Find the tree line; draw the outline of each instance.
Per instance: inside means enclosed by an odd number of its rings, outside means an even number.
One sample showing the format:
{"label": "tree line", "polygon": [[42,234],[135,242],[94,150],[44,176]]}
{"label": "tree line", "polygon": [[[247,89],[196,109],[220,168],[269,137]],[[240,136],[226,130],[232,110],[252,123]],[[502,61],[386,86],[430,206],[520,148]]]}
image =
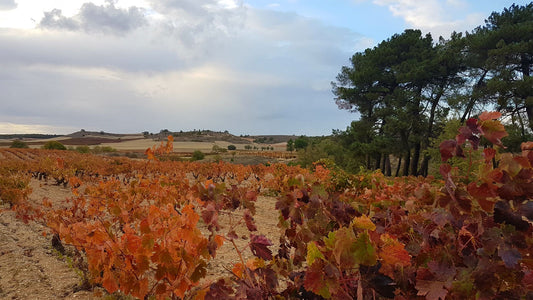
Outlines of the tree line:
{"label": "tree line", "polygon": [[[531,76],[533,69],[533,2],[522,6],[514,4],[500,12],[493,12],[483,25],[464,33],[453,32],[450,37],[434,40],[431,34],[423,34],[420,30],[410,29],[381,42],[376,46],[354,54],[350,60],[350,65],[343,67],[331,87],[339,108],[358,113],[360,118],[352,123],[345,131],[335,130],[330,140],[322,140],[307,148],[308,154],[315,148],[331,156],[338,163],[349,169],[355,170],[361,166],[370,170],[380,169],[388,176],[427,175],[431,155],[429,149],[433,141],[442,134],[447,123],[454,118],[462,123],[484,110],[497,110],[503,114],[507,129],[518,143],[531,137],[533,130],[533,80]],[[396,162],[391,165],[391,156]]]}

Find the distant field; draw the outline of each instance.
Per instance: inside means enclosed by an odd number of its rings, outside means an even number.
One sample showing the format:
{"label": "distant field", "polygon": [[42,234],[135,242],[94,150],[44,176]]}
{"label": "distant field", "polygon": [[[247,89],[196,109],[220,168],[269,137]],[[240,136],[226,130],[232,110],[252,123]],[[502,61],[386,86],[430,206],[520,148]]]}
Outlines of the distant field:
{"label": "distant field", "polygon": [[[126,139],[120,138],[104,138],[88,137],[80,138],[58,137],[57,138],[40,140],[25,140],[29,147],[36,149],[41,148],[47,141],[56,140],[62,143],[67,147],[86,146],[93,148],[97,146],[102,147],[111,147],[121,152],[143,152],[147,149],[161,143],[148,138],[131,137]],[[225,150],[230,145],[235,145],[238,150],[244,151],[246,145],[257,146],[257,152],[262,152],[261,147],[273,147],[275,152],[282,152],[286,150],[286,143],[268,144],[234,144],[226,141],[204,142],[173,142],[174,153],[191,153],[197,150],[207,153],[211,152],[215,145]],[[10,147],[11,141],[5,141],[0,145],[0,149]],[[271,150],[263,152],[273,152]]]}
{"label": "distant field", "polygon": [[[147,138],[141,134],[128,134],[124,135],[114,134],[103,134],[83,132],[78,132],[67,136],[59,136],[51,138],[40,139],[36,138],[23,138],[22,140],[27,143],[30,148],[41,148],[47,141],[56,140],[68,147],[84,146],[88,146],[92,148],[96,146],[107,147],[111,147],[119,151],[132,151],[136,152],[143,151],[155,145],[161,144],[151,136]],[[246,150],[245,146],[252,146],[259,150],[266,147],[273,148],[273,151],[285,151],[286,147],[286,142],[287,136],[265,136],[260,138],[261,142],[253,143],[253,140],[258,137],[248,138],[241,138],[228,134],[214,133],[196,136],[192,136],[193,141],[187,140],[191,138],[190,133],[176,136],[173,144],[175,153],[189,153],[198,150],[205,152],[211,152],[215,145],[225,150],[230,145],[236,146],[237,150]],[[11,145],[12,139],[0,140],[0,148],[5,148]]]}

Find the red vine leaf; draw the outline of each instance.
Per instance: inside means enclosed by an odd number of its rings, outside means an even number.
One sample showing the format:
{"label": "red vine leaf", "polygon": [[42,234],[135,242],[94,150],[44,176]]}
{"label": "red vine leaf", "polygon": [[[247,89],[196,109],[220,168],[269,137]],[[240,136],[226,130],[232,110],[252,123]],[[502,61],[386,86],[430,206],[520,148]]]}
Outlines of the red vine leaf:
{"label": "red vine leaf", "polygon": [[103,272],[102,284],[105,289],[110,293],[113,293],[119,289],[118,285],[111,272],[107,270]]}
{"label": "red vine leaf", "polygon": [[272,251],[266,247],[273,245],[272,244],[272,242],[267,238],[263,235],[251,235],[251,239],[250,246],[251,250],[254,255],[266,260],[271,260],[272,258]]}
{"label": "red vine leaf", "polygon": [[317,263],[312,264],[305,273],[304,288],[308,291],[310,291],[323,297],[327,299],[331,298],[331,294],[328,288],[326,279],[324,275],[325,275],[322,260]]}
{"label": "red vine leaf", "polygon": [[496,111],[492,112],[490,112],[484,111],[486,112],[482,112],[479,116],[479,120],[483,122],[484,121],[490,120],[494,120],[499,118],[503,115],[501,113]]}
{"label": "red vine leaf", "polygon": [[455,155],[457,151],[456,150],[458,146],[459,148],[457,141],[452,139],[453,140],[448,140],[441,142],[440,147],[440,152],[442,161],[446,161],[451,158]]}
{"label": "red vine leaf", "polygon": [[496,151],[494,148],[485,148],[483,151],[483,156],[485,160],[485,163],[492,163],[492,159],[495,157]]}
{"label": "red vine leaf", "polygon": [[257,231],[257,226],[256,228],[255,222],[252,215],[251,214],[249,209],[246,209],[244,212],[244,219],[247,227],[249,231]]}

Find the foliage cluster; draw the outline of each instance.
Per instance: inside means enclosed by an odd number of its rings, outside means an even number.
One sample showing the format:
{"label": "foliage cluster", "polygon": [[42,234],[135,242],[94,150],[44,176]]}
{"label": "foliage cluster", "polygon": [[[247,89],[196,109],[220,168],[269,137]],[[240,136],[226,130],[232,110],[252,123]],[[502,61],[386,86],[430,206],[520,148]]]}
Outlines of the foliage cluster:
{"label": "foliage cluster", "polygon": [[192,155],[191,159],[192,161],[196,161],[201,160],[205,158],[205,154],[201,151],[199,150],[195,150]]}
{"label": "foliage cluster", "polygon": [[46,142],[43,146],[43,149],[50,150],[67,150],[67,149],[63,144],[58,141],[53,140],[55,141],[50,141]]}
{"label": "foliage cluster", "polygon": [[21,140],[13,140],[13,141],[10,146],[10,148],[29,148],[28,144]]}

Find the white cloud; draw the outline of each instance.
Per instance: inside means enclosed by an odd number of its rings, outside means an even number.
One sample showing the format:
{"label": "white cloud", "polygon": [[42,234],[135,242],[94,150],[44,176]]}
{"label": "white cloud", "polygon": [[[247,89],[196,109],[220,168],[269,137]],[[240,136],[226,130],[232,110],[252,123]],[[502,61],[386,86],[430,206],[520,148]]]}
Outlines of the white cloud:
{"label": "white cloud", "polygon": [[452,31],[463,32],[474,28],[482,23],[484,19],[483,15],[474,13],[460,18],[455,18],[455,16],[463,14],[467,4],[464,0],[427,0],[423,1],[415,0],[374,0],[375,4],[388,7],[394,16],[403,18],[408,25],[415,29],[420,29],[425,32],[430,32],[435,39],[440,36],[449,37]]}

